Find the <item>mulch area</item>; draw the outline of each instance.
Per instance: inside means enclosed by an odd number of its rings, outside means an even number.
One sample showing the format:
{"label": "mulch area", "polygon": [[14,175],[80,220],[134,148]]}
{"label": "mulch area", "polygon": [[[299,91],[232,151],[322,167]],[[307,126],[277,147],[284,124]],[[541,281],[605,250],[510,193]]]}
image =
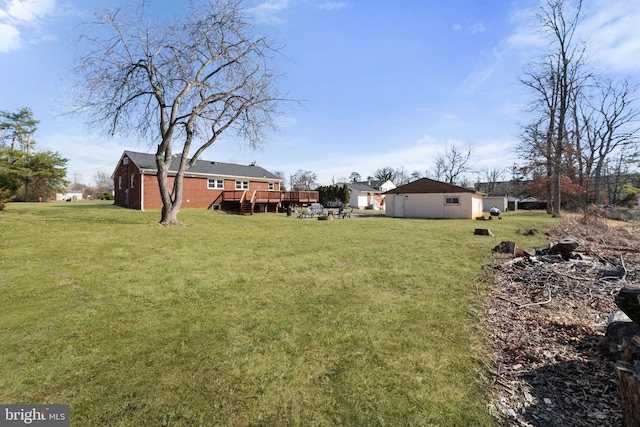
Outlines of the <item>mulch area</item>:
{"label": "mulch area", "polygon": [[[573,238],[579,243],[578,249],[567,255],[555,254],[547,248],[539,248],[535,253],[525,254],[520,250],[513,256],[497,256],[493,266],[495,275],[494,284],[489,293],[485,316],[489,338],[492,345],[492,365],[495,395],[489,409],[506,426],[622,426],[623,421],[613,364],[617,356],[603,342],[610,313],[619,311],[613,299],[624,285],[640,284],[640,228],[630,223],[613,224],[605,219],[565,218],[546,234],[551,246],[562,239]],[[538,230],[523,230],[523,233],[536,233]]]}

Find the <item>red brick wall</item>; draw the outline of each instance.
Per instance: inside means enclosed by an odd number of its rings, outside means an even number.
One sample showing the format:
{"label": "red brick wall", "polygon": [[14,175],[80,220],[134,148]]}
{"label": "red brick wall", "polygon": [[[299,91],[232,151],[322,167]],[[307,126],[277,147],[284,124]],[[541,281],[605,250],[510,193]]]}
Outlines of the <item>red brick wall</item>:
{"label": "red brick wall", "polygon": [[[144,198],[144,209],[162,209],[162,203],[156,175],[142,175],[134,163],[130,161],[124,165],[125,156],[118,166],[114,175],[115,205],[127,207],[127,189],[129,196],[128,207],[135,209],[141,209]],[[223,190],[208,188],[208,178],[194,177],[185,177],[183,181],[183,193],[182,208],[209,208],[214,201],[219,197]],[[268,182],[256,181],[249,181],[249,192],[251,193],[256,190],[268,190]],[[224,190],[230,191],[235,189],[235,179],[224,179]],[[170,188],[173,186],[174,178],[169,176],[168,181]],[[279,184],[275,183],[274,191],[280,190]],[[133,176],[133,188],[131,184],[131,176]],[[142,194],[142,185],[144,185],[144,194]]]}
{"label": "red brick wall", "polygon": [[[140,201],[142,185],[140,180],[141,176],[138,169],[133,162],[129,161],[125,166],[124,161],[119,164],[114,176],[114,181],[115,197],[114,204],[120,206],[127,207],[127,194],[128,192],[129,203],[129,207],[135,209],[141,209],[141,203]],[[131,178],[133,175],[133,188],[131,185]]]}
{"label": "red brick wall", "polygon": [[[192,177],[185,177],[183,181],[183,193],[182,208],[209,208],[222,192],[223,190],[207,188],[208,184],[208,178]],[[144,209],[162,209],[162,204],[158,184],[157,177],[150,175],[145,175]],[[268,190],[268,182],[249,181],[249,191],[250,193],[256,190]],[[229,179],[225,179],[224,184],[224,189],[228,191],[235,190],[235,180]],[[168,177],[169,185],[172,186],[174,181],[174,177]],[[279,190],[279,185],[275,183],[275,190]]]}
{"label": "red brick wall", "polygon": [[[207,189],[208,178],[197,178],[185,177],[183,180],[183,193],[182,208],[208,208],[223,190]],[[159,189],[157,177],[153,175],[145,175],[144,209],[158,209],[162,208],[162,202]],[[174,177],[168,177],[168,185],[172,188],[174,181]]]}

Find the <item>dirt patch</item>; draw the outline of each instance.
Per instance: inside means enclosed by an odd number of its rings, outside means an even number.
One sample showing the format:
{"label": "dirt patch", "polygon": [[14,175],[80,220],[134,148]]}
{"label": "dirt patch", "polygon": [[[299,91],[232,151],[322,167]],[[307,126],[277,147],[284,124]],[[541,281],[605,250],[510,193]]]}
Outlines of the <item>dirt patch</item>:
{"label": "dirt patch", "polygon": [[613,300],[621,287],[640,282],[640,228],[629,223],[607,220],[594,220],[587,222],[576,216],[565,218],[548,233],[550,243],[569,237],[581,243],[574,255],[537,255],[496,259],[494,285],[490,291],[486,312],[486,325],[491,343],[496,394],[490,408],[505,426],[622,426],[622,415],[613,366],[615,358],[602,344],[609,314],[619,310]]}

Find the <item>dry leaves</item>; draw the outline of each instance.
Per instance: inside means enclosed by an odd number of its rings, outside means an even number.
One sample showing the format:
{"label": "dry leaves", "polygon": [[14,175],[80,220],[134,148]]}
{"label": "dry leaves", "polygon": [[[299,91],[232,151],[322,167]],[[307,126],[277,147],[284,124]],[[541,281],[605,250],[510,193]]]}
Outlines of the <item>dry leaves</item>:
{"label": "dry leaves", "polygon": [[550,243],[570,236],[581,244],[570,256],[553,255],[541,250],[533,257],[526,256],[497,261],[495,280],[486,309],[486,323],[492,346],[493,367],[497,393],[490,408],[504,424],[510,426],[622,426],[622,416],[612,361],[602,354],[600,344],[604,336],[609,314],[619,310],[613,299],[622,286],[638,282],[640,278],[640,229],[629,224],[614,226],[601,220],[565,219],[549,232]]}

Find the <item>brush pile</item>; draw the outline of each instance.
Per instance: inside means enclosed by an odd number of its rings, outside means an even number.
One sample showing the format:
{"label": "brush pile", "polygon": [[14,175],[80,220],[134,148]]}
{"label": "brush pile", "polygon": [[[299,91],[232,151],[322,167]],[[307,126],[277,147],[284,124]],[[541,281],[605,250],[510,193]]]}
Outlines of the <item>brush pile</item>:
{"label": "brush pile", "polygon": [[[496,395],[490,409],[503,424],[509,426],[620,426],[624,422],[613,364],[619,356],[617,344],[605,341],[609,315],[619,310],[614,301],[621,287],[640,284],[640,228],[629,223],[612,225],[611,221],[574,219],[567,218],[548,232],[549,245],[534,250],[516,248],[512,255],[496,257],[494,285],[490,292],[485,315],[492,353]],[[527,230],[522,234],[532,234],[537,230]],[[569,246],[558,246],[559,242],[569,243]]]}

